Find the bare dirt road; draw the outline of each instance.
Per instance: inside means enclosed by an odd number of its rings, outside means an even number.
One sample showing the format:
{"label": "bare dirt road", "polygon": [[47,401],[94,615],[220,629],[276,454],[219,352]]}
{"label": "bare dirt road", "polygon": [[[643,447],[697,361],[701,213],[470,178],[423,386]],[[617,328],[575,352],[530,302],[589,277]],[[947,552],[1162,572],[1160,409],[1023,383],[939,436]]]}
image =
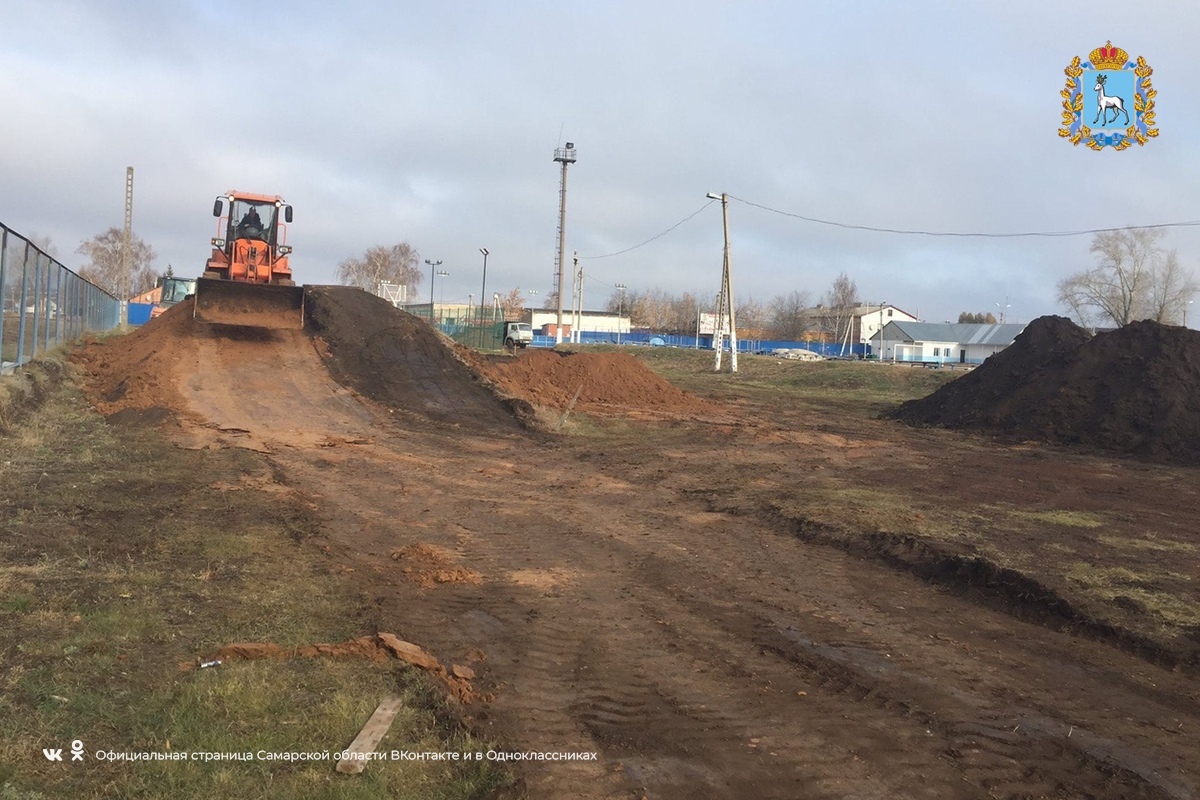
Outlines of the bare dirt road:
{"label": "bare dirt road", "polygon": [[[91,393],[109,414],[140,396],[139,409],[168,408],[192,446],[249,446],[272,459],[278,481],[309,499],[323,520],[330,566],[360,587],[367,626],[396,632],[450,662],[473,665],[483,698],[464,707],[466,717],[510,751],[596,752],[596,761],[522,762],[528,796],[542,798],[1194,798],[1200,793],[1200,681],[1184,654],[1172,662],[1113,636],[1081,635],[1054,619],[1040,619],[1012,597],[907,568],[904,552],[847,548],[781,514],[778,498],[804,493],[830,471],[853,472],[864,484],[887,481],[906,469],[910,485],[948,486],[948,475],[986,475],[993,493],[1026,480],[1036,491],[1078,493],[1105,481],[1097,462],[1076,459],[1079,485],[1064,474],[1064,463],[1012,446],[981,455],[946,432],[911,431],[883,421],[865,420],[817,429],[788,413],[751,426],[727,409],[686,396],[687,413],[672,415],[646,402],[622,415],[614,398],[595,398],[589,408],[607,413],[607,427],[562,438],[523,429],[504,403],[461,361],[434,347],[433,332],[407,318],[382,318],[374,303],[333,289],[315,292],[317,337],[194,328],[182,314],[166,315],[129,343],[90,358]],[[1196,488],[1181,481],[1171,496],[1181,520],[1200,511]],[[152,386],[117,374],[138,359],[159,364]],[[1149,471],[1110,465],[1126,487],[1157,480]]]}

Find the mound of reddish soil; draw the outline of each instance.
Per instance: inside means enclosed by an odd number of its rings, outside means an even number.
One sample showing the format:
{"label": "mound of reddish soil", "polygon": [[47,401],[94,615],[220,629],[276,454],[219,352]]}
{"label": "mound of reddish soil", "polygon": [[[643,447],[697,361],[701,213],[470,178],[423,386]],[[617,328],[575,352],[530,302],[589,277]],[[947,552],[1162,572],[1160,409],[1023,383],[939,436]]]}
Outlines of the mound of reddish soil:
{"label": "mound of reddish soil", "polygon": [[[577,408],[596,410],[606,407],[686,413],[704,411],[704,404],[662,379],[627,354],[569,354],[530,350],[518,358],[493,362],[449,340],[421,320],[358,288],[318,285],[306,289],[308,328],[333,379],[394,411],[453,425],[479,427],[491,430],[517,430],[520,418],[531,419],[533,405],[565,410],[578,390]],[[288,342],[274,331],[206,324],[192,320],[192,303],[179,303],[133,333],[80,347],[72,359],[83,368],[85,390],[93,404],[110,419],[151,424],[189,408],[179,388],[181,380],[212,365],[202,364],[196,339],[216,340],[228,363],[244,351],[231,345],[255,339]]]}
{"label": "mound of reddish soil", "polygon": [[593,409],[610,406],[645,410],[689,412],[703,410],[706,406],[694,396],[684,392],[657,375],[632,356],[622,353],[567,353],[530,349],[517,359],[491,363],[484,367],[485,373],[502,391],[540,406],[565,410],[578,391],[577,409]]}
{"label": "mound of reddish soil", "polygon": [[176,304],[159,316],[129,334],[100,341],[92,341],[72,353],[70,360],[83,370],[83,390],[97,410],[107,416],[142,412],[153,409],[177,412],[186,407],[176,383],[176,362],[183,357],[194,327],[191,302]]}
{"label": "mound of reddish soil", "polygon": [[1064,317],[1047,316],[1034,320],[1009,348],[992,356],[980,367],[926,397],[902,404],[891,416],[910,423],[985,430],[1017,438],[1086,445],[1152,459],[1200,465],[1200,332],[1144,321],[1092,337]]}

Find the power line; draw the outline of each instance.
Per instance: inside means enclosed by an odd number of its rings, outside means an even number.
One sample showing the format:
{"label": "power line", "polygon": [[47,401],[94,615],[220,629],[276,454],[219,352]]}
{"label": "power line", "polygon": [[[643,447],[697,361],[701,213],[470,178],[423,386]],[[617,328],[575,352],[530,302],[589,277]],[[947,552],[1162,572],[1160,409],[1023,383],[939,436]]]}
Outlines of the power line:
{"label": "power line", "polygon": [[[899,235],[909,235],[942,238],[990,238],[995,239],[1018,238],[1058,238],[1090,235],[1127,230],[1139,230],[1194,227],[1200,226],[1200,221],[1175,222],[1062,231],[1032,231],[1008,233],[936,231],[888,228],[848,223],[811,217],[782,210],[734,196],[729,195],[730,199],[761,210],[802,221],[844,229]],[[643,247],[674,231],[709,207],[716,200],[711,200],[694,212],[663,231],[636,245],[614,252],[601,255],[579,255],[580,260],[597,260],[624,254]]]}
{"label": "power line", "polygon": [[819,219],[784,211],[730,195],[731,199],[762,210],[812,223],[853,230],[904,235],[916,235],[932,237],[975,238],[1020,238],[1043,237],[1047,238],[1080,236],[1134,229],[1156,229],[1200,226],[1200,221],[1165,223],[1078,230],[1072,231],[1045,231],[1006,233],[966,232],[946,232],[884,228]]}
{"label": "power line", "polygon": [[580,259],[596,260],[615,256],[630,252],[648,244],[670,233],[699,214],[708,207],[715,201],[710,200],[694,212],[667,229],[634,246],[615,252],[602,255],[592,256],[579,256]]}

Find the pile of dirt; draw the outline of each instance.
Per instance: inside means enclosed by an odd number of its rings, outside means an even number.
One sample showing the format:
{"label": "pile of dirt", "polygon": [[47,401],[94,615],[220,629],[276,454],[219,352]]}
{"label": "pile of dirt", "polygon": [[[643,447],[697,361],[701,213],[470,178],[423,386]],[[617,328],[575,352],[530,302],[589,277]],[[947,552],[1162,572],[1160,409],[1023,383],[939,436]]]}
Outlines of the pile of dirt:
{"label": "pile of dirt", "polygon": [[[306,286],[307,329],[333,379],[400,415],[414,416],[442,424],[498,431],[518,431],[522,420],[536,424],[535,406],[564,410],[578,391],[577,409],[595,411],[607,408],[678,413],[701,413],[707,406],[669,383],[627,354],[607,353],[570,354],[530,349],[517,358],[494,362],[456,343],[421,320],[395,308],[391,303],[352,286]],[[243,339],[256,330],[194,322],[191,301],[174,305],[162,315],[128,335],[90,343],[76,351],[71,359],[83,370],[85,392],[99,411],[113,420],[153,424],[180,413],[188,407],[178,388],[181,377],[198,368],[196,336]],[[270,330],[257,335],[274,336]]]}
{"label": "pile of dirt", "polygon": [[1008,348],[992,356],[980,367],[926,397],[904,403],[890,415],[908,423],[990,431],[1013,438],[1083,445],[1173,463],[1200,464],[1200,332],[1143,320],[1093,337],[1063,317],[1049,316],[1035,319]]}
{"label": "pile of dirt", "polygon": [[614,406],[629,409],[681,412],[702,412],[707,406],[696,397],[679,389],[657,375],[632,356],[622,353],[563,353],[545,350],[528,350],[517,359],[487,364],[484,372],[502,392],[524,399],[535,405],[565,410],[578,391],[577,409],[596,410]]}
{"label": "pile of dirt", "polygon": [[127,335],[101,340],[91,340],[73,352],[70,359],[82,371],[84,392],[95,408],[107,417],[138,415],[149,416],[147,421],[163,419],[187,406],[176,386],[176,368],[180,359],[187,359],[188,343],[193,334],[192,303],[188,301],[172,306],[161,315]]}
{"label": "pile of dirt", "polygon": [[395,308],[391,303],[357,288],[341,286],[307,286],[306,301],[310,326],[327,347],[326,365],[337,381],[394,410],[415,413],[446,424],[482,426],[490,430],[518,429],[517,408],[489,391],[472,367],[479,360],[421,320]]}

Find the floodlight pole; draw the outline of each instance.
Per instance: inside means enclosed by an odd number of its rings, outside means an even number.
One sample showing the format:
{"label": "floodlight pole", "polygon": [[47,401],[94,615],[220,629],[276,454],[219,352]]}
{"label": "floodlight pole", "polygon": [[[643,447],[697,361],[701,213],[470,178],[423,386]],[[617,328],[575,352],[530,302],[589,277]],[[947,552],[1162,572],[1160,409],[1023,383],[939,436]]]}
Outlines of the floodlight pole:
{"label": "floodlight pole", "polygon": [[563,261],[565,253],[566,196],[567,182],[567,165],[576,162],[576,150],[573,142],[567,142],[565,148],[556,148],[553,160],[561,164],[560,201],[560,209],[558,235],[557,270],[556,278],[557,282],[557,303],[556,344],[562,344],[563,310]]}
{"label": "floodlight pole", "polygon": [[423,263],[430,266],[431,271],[430,292],[430,321],[433,322],[434,318],[434,281],[436,272],[436,268],[442,264],[441,260],[434,261],[426,258]]}
{"label": "floodlight pole", "polygon": [[724,245],[722,280],[718,308],[718,322],[714,337],[714,342],[716,350],[714,372],[720,372],[725,333],[725,316],[728,312],[731,354],[730,365],[732,374],[737,372],[737,342],[735,308],[733,294],[730,253],[731,255],[728,213],[728,193],[707,193],[708,198],[721,200],[723,217]]}

